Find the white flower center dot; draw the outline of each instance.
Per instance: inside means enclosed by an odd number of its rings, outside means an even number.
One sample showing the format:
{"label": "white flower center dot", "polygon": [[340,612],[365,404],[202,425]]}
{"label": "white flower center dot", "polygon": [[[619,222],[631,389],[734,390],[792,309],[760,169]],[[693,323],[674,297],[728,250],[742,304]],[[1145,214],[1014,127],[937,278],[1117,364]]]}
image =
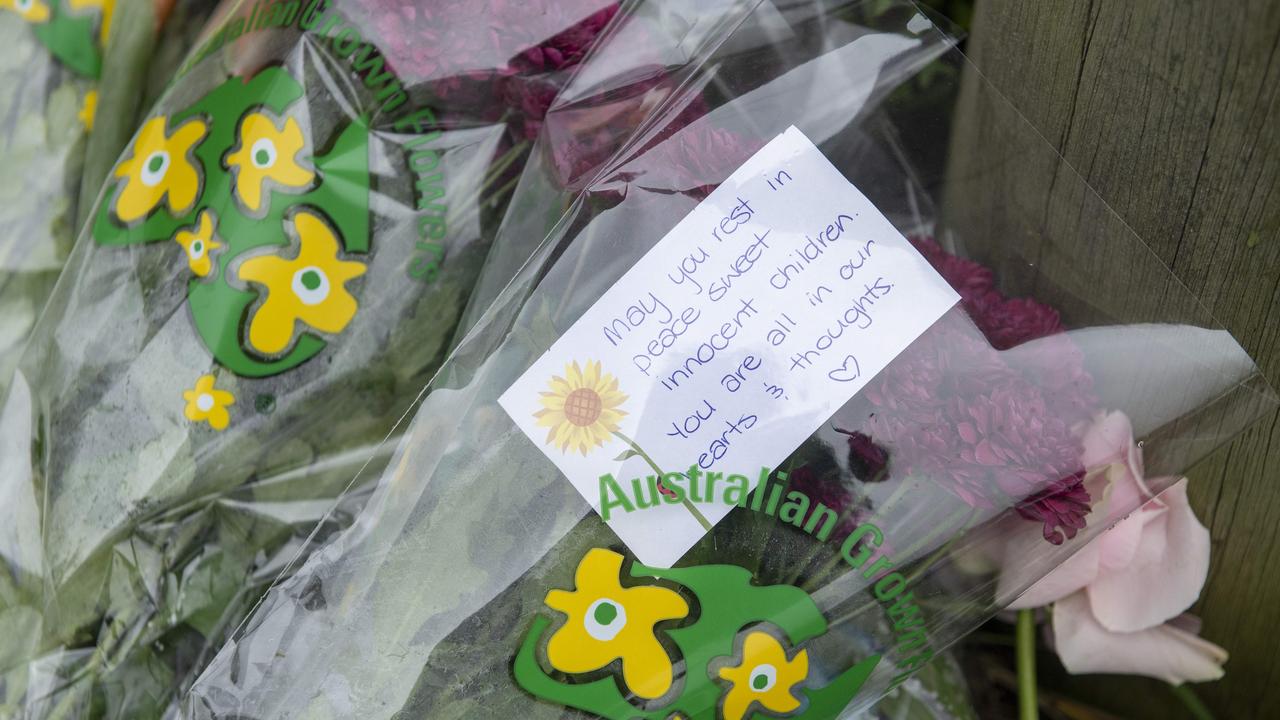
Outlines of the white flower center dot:
{"label": "white flower center dot", "polygon": [[621,604],[608,598],[600,598],[590,605],[583,620],[584,628],[589,635],[596,640],[604,642],[610,641],[619,634],[626,625],[627,619],[625,609]]}
{"label": "white flower center dot", "polygon": [[266,169],[273,166],[277,158],[277,151],[273,142],[265,137],[256,141],[251,147],[251,160],[255,167],[262,169]]}
{"label": "white flower center dot", "polygon": [[777,672],[775,667],[769,664],[760,664],[751,669],[750,680],[751,689],[756,692],[761,693],[769,691],[775,684],[777,677]]}
{"label": "white flower center dot", "polygon": [[170,163],[170,155],[164,151],[157,151],[150,154],[144,161],[140,176],[141,183],[148,187],[153,187],[159,184],[164,178]]}
{"label": "white flower center dot", "polygon": [[295,294],[304,305],[312,306],[323,302],[328,296],[330,292],[330,282],[323,270],[314,266],[307,266],[295,272],[292,279],[291,288]]}
{"label": "white flower center dot", "polygon": [[210,394],[202,393],[196,398],[196,405],[199,410],[203,412],[208,412],[214,407],[214,399]]}

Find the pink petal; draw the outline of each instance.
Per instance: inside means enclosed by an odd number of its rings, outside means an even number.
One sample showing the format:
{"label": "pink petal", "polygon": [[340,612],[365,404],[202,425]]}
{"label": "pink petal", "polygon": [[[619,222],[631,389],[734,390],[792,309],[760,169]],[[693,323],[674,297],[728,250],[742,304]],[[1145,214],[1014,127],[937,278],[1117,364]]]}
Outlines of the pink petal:
{"label": "pink petal", "polygon": [[1086,481],[1086,487],[1094,501],[1090,522],[1110,525],[1139,510],[1152,496],[1143,478],[1134,474],[1128,466],[1117,463],[1107,466],[1103,472],[1094,472]]}
{"label": "pink petal", "polygon": [[1229,658],[1225,650],[1192,634],[1171,625],[1161,625],[1137,632],[1119,633],[1108,631],[1089,612],[1090,603],[1083,593],[1076,593],[1056,603],[1053,610],[1053,629],[1056,649],[1065,667],[1073,674],[1092,673],[1117,673],[1149,676],[1174,684],[1215,680],[1223,676],[1222,664]]}
{"label": "pink petal", "polygon": [[1083,446],[1082,461],[1086,469],[1096,469],[1112,463],[1125,463],[1134,444],[1132,429],[1129,419],[1123,412],[1112,412],[1097,418],[1086,430],[1082,440]]}
{"label": "pink petal", "polygon": [[[1028,588],[1008,606],[1012,609],[1018,609],[1044,606],[1078,591],[1096,580],[1099,568],[1099,543],[1095,540],[1086,545],[1060,565],[1038,580]],[[1006,557],[1005,569],[1000,578],[999,586],[1007,588],[1022,573],[1010,572],[1010,558]],[[1043,566],[1033,557],[1023,557],[1024,562],[1036,567]],[[1025,553],[1026,546],[1021,547]]]}
{"label": "pink petal", "polygon": [[1114,570],[1123,571],[1132,561],[1139,547],[1143,531],[1149,516],[1159,512],[1149,513],[1142,509],[1138,509],[1098,536],[1094,542],[1100,546],[1099,560],[1101,573],[1105,574]]}
{"label": "pink petal", "polygon": [[1207,577],[1210,548],[1209,532],[1195,517],[1186,497],[1186,482],[1184,478],[1164,492],[1160,499],[1166,509],[1157,513],[1153,519],[1143,525],[1140,541],[1130,563],[1125,567],[1102,573],[1088,588],[1088,595],[1093,614],[1104,627],[1114,632],[1133,632],[1159,625],[1180,614],[1196,601]]}
{"label": "pink petal", "polygon": [[996,453],[989,441],[984,439],[975,448],[975,458],[978,463],[989,466],[995,466],[1003,464],[1000,458]]}

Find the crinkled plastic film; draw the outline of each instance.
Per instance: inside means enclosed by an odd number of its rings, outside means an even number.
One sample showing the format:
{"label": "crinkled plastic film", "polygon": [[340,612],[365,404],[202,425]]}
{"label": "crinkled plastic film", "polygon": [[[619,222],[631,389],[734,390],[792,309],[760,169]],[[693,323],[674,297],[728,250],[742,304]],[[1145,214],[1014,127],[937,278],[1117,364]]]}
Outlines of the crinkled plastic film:
{"label": "crinkled plastic film", "polygon": [[[95,95],[95,74],[85,75],[63,64],[43,39],[60,28],[70,32],[82,26],[66,27],[66,20],[55,25],[46,18],[39,25],[49,26],[37,35],[36,22],[14,12],[0,15],[0,29],[7,52],[4,71],[5,123],[3,142],[4,185],[0,192],[4,215],[0,220],[5,230],[0,243],[0,304],[5,309],[0,324],[0,389],[6,387],[23,345],[51,289],[73,241],[76,199],[85,144],[85,128],[82,114],[86,99]],[[92,31],[96,18],[89,13],[86,30]]]}
{"label": "crinkled plastic film", "polygon": [[[206,640],[226,633],[276,571],[286,573],[193,686],[181,710],[189,717],[427,717],[714,716],[728,712],[732,669],[755,631],[809,662],[795,689],[801,717],[832,717],[866,707],[1146,498],[1088,493],[1103,520],[1077,529],[1044,502],[1098,480],[1080,456],[1065,465],[1057,450],[1097,419],[1121,413],[1141,440],[1151,495],[1276,403],[1249,357],[1096,194],[972,68],[928,19],[907,3],[687,3],[637,2],[555,101],[509,212],[487,202],[514,181],[530,136],[522,116],[471,115],[473,95],[492,101],[493,79],[471,66],[399,81],[407,96],[398,111],[345,62],[372,56],[334,36],[362,21],[344,10],[325,30],[263,29],[216,43],[236,13],[218,21],[155,112],[179,123],[206,119],[226,142],[210,151],[193,210],[146,230],[165,208],[119,223],[113,182],[77,245],[0,416],[5,493],[3,618],[33,633],[7,645],[4,702],[33,716],[160,714],[184,681],[155,675],[166,647],[190,647],[203,664]],[[660,238],[757,150],[794,124],[959,291],[963,301],[837,412],[767,480],[839,508],[840,523],[824,541],[762,510],[736,508],[670,570],[641,568],[583,498],[497,404],[497,398]],[[337,217],[366,202],[371,251],[342,250],[345,262],[367,261],[350,325],[317,335],[322,353],[277,376],[246,377],[227,370],[222,338],[244,351],[256,311],[201,336],[197,289],[215,284],[189,249],[206,208],[216,229],[233,216],[261,220],[223,165],[248,112],[201,104],[234,74],[258,79],[272,113],[293,113],[320,180],[266,179],[273,228],[297,248],[307,205],[346,243],[360,223]],[[663,588],[699,611],[656,626],[673,681],[664,694],[641,701],[614,670],[561,671],[546,645],[567,619],[544,601],[604,559],[619,563],[621,585]],[[440,153],[451,225],[437,276],[421,286],[406,276],[423,267],[410,142]],[[930,419],[895,407],[944,387],[973,422],[972,432]],[[214,429],[196,391],[192,421],[182,398],[206,372],[234,398],[225,430]],[[499,218],[498,246],[469,311],[474,326],[439,370]],[[744,579],[747,606],[771,586],[787,601],[734,615],[715,588]],[[437,136],[395,128],[402,114],[425,106],[448,116]],[[369,184],[361,185],[341,138],[354,126],[367,144]],[[304,331],[275,353],[268,338],[237,368],[250,373],[298,348]],[[981,124],[981,143],[947,147],[955,117]],[[405,408],[415,413],[394,442],[370,450]],[[263,255],[212,234],[243,263]],[[987,317],[992,303],[1019,302],[998,324]],[[521,72],[560,87],[566,72]],[[570,26],[607,8],[603,3],[565,17]],[[1062,426],[1051,444],[1025,428]],[[502,68],[515,53],[495,53],[483,67]],[[565,28],[524,28],[539,42]],[[1018,427],[978,422],[998,412]],[[917,82],[930,93],[894,92]]]}
{"label": "crinkled plastic film", "polygon": [[[86,220],[44,314],[36,324],[0,414],[0,557],[0,624],[15,631],[0,645],[0,712],[29,717],[159,717],[169,712],[229,630],[239,625],[268,583],[332,531],[348,524],[369,493],[350,481],[362,467],[376,477],[392,448],[382,443],[439,366],[547,106],[621,7],[616,1],[592,0],[513,7],[498,27],[468,2],[223,2],[198,38],[166,37],[157,51],[170,60],[190,41],[186,60],[127,78],[140,91],[174,76],[120,157],[102,168],[106,180],[101,196],[82,210]],[[204,8],[183,6],[184,17],[199,17]]]}
{"label": "crinkled plastic film", "polygon": [[[280,582],[192,688],[184,706],[188,717],[668,717],[741,717],[746,648],[775,644],[774,681],[787,681],[798,717],[848,716],[904,683],[935,655],[993,615],[1031,584],[1277,403],[1252,361],[1161,262],[914,6],[903,3],[767,3],[769,43],[723,41],[711,53],[656,67],[647,60],[671,48],[634,40],[623,27],[600,46],[548,118],[540,155],[525,171],[543,173],[528,192],[562,203],[576,179],[581,191],[536,249],[497,261],[518,268],[436,376],[363,512],[288,579]],[[837,526],[825,539],[758,506],[735,508],[670,569],[643,566],[498,403],[498,397],[659,240],[754,152],[794,124],[953,285],[962,299],[769,475],[767,483],[838,510]],[[586,614],[565,598],[610,599],[599,587],[647,588],[653,601],[623,607],[634,618],[659,601],[677,609],[647,628],[666,660],[640,660],[611,645],[589,657],[552,649],[556,633],[570,634],[623,616]],[[1147,483],[1135,493],[1113,488],[1106,467],[1092,465],[1089,432],[1107,421],[1131,426],[1146,466]],[[947,148],[950,129],[961,114],[982,126],[981,144]],[[693,15],[692,3],[650,3],[646,10],[669,20]],[[650,687],[627,667],[643,661],[661,681]],[[507,215],[503,232],[548,221]],[[742,33],[766,26],[757,16],[733,27]],[[925,83],[930,93],[895,92],[908,83]],[[631,135],[600,132],[628,125]]]}

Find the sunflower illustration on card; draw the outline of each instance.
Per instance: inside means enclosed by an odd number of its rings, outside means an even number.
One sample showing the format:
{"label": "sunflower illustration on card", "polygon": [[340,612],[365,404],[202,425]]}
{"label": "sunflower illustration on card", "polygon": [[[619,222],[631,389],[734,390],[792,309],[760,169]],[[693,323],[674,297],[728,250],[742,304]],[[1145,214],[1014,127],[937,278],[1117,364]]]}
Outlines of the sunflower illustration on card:
{"label": "sunflower illustration on card", "polygon": [[541,409],[534,413],[538,426],[548,428],[548,433],[544,444],[555,446],[565,453],[578,452],[585,456],[612,440],[619,431],[619,422],[627,414],[621,407],[629,397],[620,391],[618,379],[603,370],[600,361],[586,361],[584,369],[576,360],[566,364],[563,376],[555,375],[548,381],[549,390],[541,393]]}

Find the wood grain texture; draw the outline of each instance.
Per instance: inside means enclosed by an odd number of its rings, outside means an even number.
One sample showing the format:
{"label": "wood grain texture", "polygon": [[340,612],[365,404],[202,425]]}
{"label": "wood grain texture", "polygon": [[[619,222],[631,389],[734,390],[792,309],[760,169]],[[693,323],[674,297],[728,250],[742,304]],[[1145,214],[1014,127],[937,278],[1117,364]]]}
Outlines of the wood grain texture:
{"label": "wood grain texture", "polygon": [[[1272,384],[1280,388],[1280,3],[1273,0],[978,0],[968,52],[982,72],[1025,116],[1252,355]],[[1192,500],[1214,539],[1210,580],[1196,610],[1204,618],[1204,635],[1232,652],[1225,680],[1195,688],[1220,718],[1280,717],[1280,415],[1272,415],[1192,469]],[[1158,683],[1119,684],[1108,680],[1074,679],[1072,690],[1092,693],[1099,704],[1130,717],[1178,717]],[[952,147],[963,158],[965,145],[981,145],[987,125],[982,118],[961,116]],[[1054,182],[1054,170],[1028,168],[1026,182]],[[1100,273],[1116,262],[1105,248],[1095,248]],[[1176,292],[1167,297],[1130,299],[1136,303],[1168,301]]]}

